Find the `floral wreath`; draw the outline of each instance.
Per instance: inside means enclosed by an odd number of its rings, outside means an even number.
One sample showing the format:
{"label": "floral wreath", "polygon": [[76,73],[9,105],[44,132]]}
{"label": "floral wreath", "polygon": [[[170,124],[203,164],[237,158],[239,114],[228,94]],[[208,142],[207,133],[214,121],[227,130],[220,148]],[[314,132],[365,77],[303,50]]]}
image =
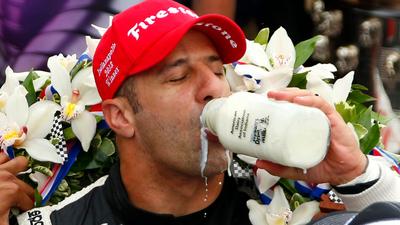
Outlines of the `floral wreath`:
{"label": "floral wreath", "polygon": [[[27,72],[15,73],[7,66],[6,73],[6,81],[0,89],[0,149],[11,158],[22,155],[29,159],[29,169],[18,176],[35,188],[35,206],[40,206],[57,203],[108,173],[110,167],[118,158],[115,148],[115,135],[108,127],[103,118],[99,105],[101,99],[97,91],[92,71],[92,57],[99,40],[86,37],[87,51],[78,58],[74,55],[70,56],[56,55],[48,59],[49,72],[34,70]],[[226,76],[233,92],[244,91],[259,93],[290,87],[306,89],[318,94],[334,106],[357,137],[360,147],[365,154],[379,154],[391,161],[395,170],[399,171],[399,157],[380,149],[380,130],[388,120],[364,105],[375,99],[363,93],[368,88],[357,84],[352,84],[354,72],[350,72],[342,78],[335,80],[336,67],[331,64],[319,64],[309,67],[302,66],[312,54],[319,35],[294,45],[282,26],[269,38],[269,28],[262,29],[254,40],[247,40],[247,49],[245,55],[237,62],[225,66]],[[284,222],[290,224],[295,223],[299,217],[309,219],[317,212],[318,204],[322,194],[329,192],[330,188],[327,184],[312,184],[275,177],[262,170],[256,170],[254,158],[238,155],[235,159],[239,164],[252,170],[260,196],[259,201],[248,201],[251,220],[266,224]],[[102,36],[107,29],[94,26]],[[258,215],[268,215],[261,219]]]}
{"label": "floral wreath", "polygon": [[[48,60],[47,65],[50,71],[32,70],[28,72],[15,73],[10,67],[5,68],[6,80],[0,90],[0,151],[4,152],[11,158],[22,155],[29,159],[28,170],[17,176],[35,188],[35,206],[51,205],[57,203],[95,181],[102,176],[107,174],[110,168],[116,161],[118,157],[115,148],[115,135],[107,125],[103,118],[100,105],[101,99],[98,93],[92,71],[92,57],[99,40],[87,38],[88,50],[78,58],[74,55],[63,56],[62,54],[51,56]],[[102,36],[106,28],[94,26]]]}

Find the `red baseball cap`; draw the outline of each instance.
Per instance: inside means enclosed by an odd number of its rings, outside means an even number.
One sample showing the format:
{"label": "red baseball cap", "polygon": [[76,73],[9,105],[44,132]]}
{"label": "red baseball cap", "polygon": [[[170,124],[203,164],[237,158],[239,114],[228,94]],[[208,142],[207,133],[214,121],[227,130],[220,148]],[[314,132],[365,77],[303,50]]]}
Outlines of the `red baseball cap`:
{"label": "red baseball cap", "polygon": [[111,25],[102,37],[94,55],[93,64],[93,70],[97,86],[99,93],[103,100],[112,98],[120,86],[127,77],[134,75],[155,65],[161,61],[172,51],[187,32],[191,29],[199,30],[210,38],[224,63],[231,63],[241,58],[245,51],[246,47],[245,37],[239,26],[227,17],[215,14],[209,14],[200,17],[186,7],[172,0],[146,0],[131,7],[115,16]]}

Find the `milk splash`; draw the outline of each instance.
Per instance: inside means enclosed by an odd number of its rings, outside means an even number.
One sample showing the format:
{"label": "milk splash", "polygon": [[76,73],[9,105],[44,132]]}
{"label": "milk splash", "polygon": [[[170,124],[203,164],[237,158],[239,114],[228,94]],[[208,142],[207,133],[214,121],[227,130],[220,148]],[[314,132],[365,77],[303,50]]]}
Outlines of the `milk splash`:
{"label": "milk splash", "polygon": [[[204,173],[207,164],[208,156],[208,140],[205,125],[204,120],[202,114],[200,117],[201,124],[200,135],[201,145],[201,149],[200,164],[201,176],[205,178]],[[225,151],[225,152],[227,159],[227,168],[228,176],[232,176],[231,172],[230,167],[232,160],[232,152],[228,150]]]}
{"label": "milk splash", "polygon": [[206,167],[208,155],[208,141],[207,136],[206,129],[204,125],[203,117],[201,114],[200,118],[201,126],[200,134],[201,146],[200,167],[201,176],[205,178],[204,173]]}

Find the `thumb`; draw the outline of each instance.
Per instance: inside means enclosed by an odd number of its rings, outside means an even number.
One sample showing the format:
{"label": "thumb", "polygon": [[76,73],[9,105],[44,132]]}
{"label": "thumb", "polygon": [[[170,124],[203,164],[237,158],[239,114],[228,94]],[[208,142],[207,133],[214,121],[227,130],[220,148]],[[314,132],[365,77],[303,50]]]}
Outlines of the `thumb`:
{"label": "thumb", "polygon": [[9,225],[9,211],[11,210],[7,210],[7,211],[3,213],[4,212],[0,212],[0,224],[5,225]]}

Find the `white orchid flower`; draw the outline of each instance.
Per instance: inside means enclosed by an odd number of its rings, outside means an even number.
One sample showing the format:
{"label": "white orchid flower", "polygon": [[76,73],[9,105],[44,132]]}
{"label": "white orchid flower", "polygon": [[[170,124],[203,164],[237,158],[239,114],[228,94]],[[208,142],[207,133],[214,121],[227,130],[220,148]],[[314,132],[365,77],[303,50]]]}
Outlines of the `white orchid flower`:
{"label": "white orchid flower", "polygon": [[93,114],[85,110],[85,106],[94,105],[101,102],[101,100],[96,87],[91,67],[84,68],[77,73],[72,81],[70,79],[70,68],[64,66],[62,57],[56,56],[51,56],[48,61],[48,66],[51,72],[51,83],[61,97],[62,115],[64,120],[71,123],[72,130],[81,143],[83,150],[87,151],[89,149],[90,143],[95,134],[96,128],[96,120]]}
{"label": "white orchid flower", "polygon": [[85,41],[86,39],[87,48],[87,52],[88,56],[92,58],[93,59],[95,51],[100,41],[100,39],[94,39],[88,36],[86,36]]}
{"label": "white orchid flower", "polygon": [[57,55],[53,56],[48,59],[48,67],[49,65],[49,64],[53,64],[55,61],[66,69],[66,71],[70,72],[74,66],[75,66],[78,61],[76,54],[71,55],[67,55],[65,58],[62,54]]}
{"label": "white orchid flower", "polygon": [[293,43],[287,34],[286,30],[282,27],[279,27],[273,34],[267,46],[266,51],[267,57],[268,55],[267,67],[269,71],[283,69],[287,69],[293,71],[296,58],[296,54],[295,49]]}
{"label": "white orchid flower", "polygon": [[257,169],[255,179],[255,183],[260,193],[264,193],[279,181],[280,177],[279,176],[275,176],[263,169]]}
{"label": "white orchid flower", "polygon": [[237,154],[237,157],[243,161],[250,165],[254,165],[252,166],[256,165],[257,159],[257,158],[250,156],[241,154]]}
{"label": "white orchid flower", "polygon": [[6,150],[8,146],[13,146],[15,148],[24,148],[32,158],[41,161],[49,161],[57,163],[62,163],[62,158],[57,154],[55,146],[51,144],[49,140],[43,139],[50,132],[54,115],[59,106],[55,103],[50,101],[39,101],[28,107],[28,103],[25,97],[27,92],[24,87],[20,85],[10,97],[8,101],[12,102],[14,104],[7,104],[5,108],[5,113],[0,113],[0,142],[2,150]]}
{"label": "white orchid flower", "polygon": [[108,27],[102,27],[92,24],[91,26],[96,29],[96,30],[100,36],[103,36],[104,34],[107,30],[112,24],[113,16],[109,16],[109,22]]}
{"label": "white orchid flower", "polygon": [[226,67],[226,73],[228,81],[231,87],[232,91],[257,91],[260,87],[259,83],[262,78],[264,78],[269,74],[266,68],[268,59],[265,50],[265,45],[261,45],[253,41],[246,40],[246,51],[243,57],[240,59],[238,63],[232,64]]}
{"label": "white orchid flower", "polygon": [[341,102],[345,102],[351,90],[352,82],[354,78],[354,71],[351,71],[342,78],[338,79],[333,85],[329,84],[322,80],[320,76],[315,73],[307,74],[306,78],[307,80],[306,89],[307,89],[317,94],[322,97],[332,105],[337,104]]}
{"label": "white orchid flower", "polygon": [[[0,89],[0,112],[4,112],[7,103],[11,95],[16,91],[18,86],[20,86],[20,82],[18,81],[23,81],[29,73],[30,72],[26,72],[16,73],[8,66],[5,71],[6,78],[5,82]],[[33,84],[36,92],[37,91],[44,85],[49,76],[49,73],[42,71],[34,71],[40,76],[44,76],[37,79],[33,80]],[[17,103],[13,103],[11,104],[15,104]]]}
{"label": "white orchid flower", "polygon": [[234,69],[232,64],[228,64],[223,66],[225,67],[226,78],[232,91],[234,92],[243,91],[253,91],[257,90],[260,86],[254,78],[245,76],[242,76],[236,73]]}
{"label": "white orchid flower", "polygon": [[244,55],[239,61],[242,62],[249,64],[252,64],[259,67],[267,68],[268,64],[268,57],[265,50],[266,46],[253,41],[249,40],[246,39],[246,51]]}
{"label": "white orchid flower", "polygon": [[[50,77],[50,73],[45,71],[36,70],[32,72],[35,72],[39,77],[33,80],[33,84],[35,91],[39,91]],[[19,81],[24,81],[29,74],[31,72],[15,72],[9,67],[7,67],[5,71],[6,75],[6,77],[11,77]]]}
{"label": "white orchid flower", "polygon": [[7,66],[6,71],[6,77],[5,82],[0,89],[0,112],[4,112],[6,106],[10,96],[11,96],[19,85],[20,85],[18,79],[10,73],[11,68]]}
{"label": "white orchid flower", "polygon": [[278,90],[287,87],[291,80],[293,75],[294,66],[296,58],[296,53],[295,48],[285,29],[281,27],[275,31],[271,37],[266,49],[266,54],[268,59],[266,66],[269,72],[267,76],[261,80],[261,89],[258,91],[261,93],[271,90]]}
{"label": "white orchid flower", "polygon": [[[91,38],[90,36],[86,36],[85,41],[86,39],[87,49],[87,53],[89,57],[93,58],[95,51],[100,41],[100,39]],[[91,26],[96,29],[96,30],[100,36],[103,36],[104,34],[110,26],[111,26],[113,17],[111,15],[109,18],[109,23],[108,27],[102,27],[92,24]]]}
{"label": "white orchid flower", "polygon": [[257,84],[256,88],[254,91],[258,93],[264,93],[270,90],[278,90],[287,87],[292,78],[296,56],[295,48],[285,29],[281,27],[274,32],[267,46],[252,41],[246,40],[247,49],[245,54],[234,67],[234,72],[238,75]]}
{"label": "white orchid flower", "polygon": [[274,195],[272,200],[269,205],[260,205],[257,201],[253,200],[247,200],[247,206],[249,209],[249,217],[252,225],[296,225],[305,224],[309,222],[315,214],[319,212],[319,203],[316,201],[312,201],[304,203],[299,206],[292,212],[283,190],[279,185],[274,188]]}
{"label": "white orchid flower", "polygon": [[[280,177],[272,175],[267,171],[263,169],[257,169],[255,179],[255,183],[260,193],[264,193],[279,181]],[[241,154],[238,154],[237,157],[243,161],[250,165],[256,165],[257,158]]]}
{"label": "white orchid flower", "polygon": [[319,63],[315,65],[310,67],[303,67],[296,73],[300,73],[307,72],[309,73],[305,76],[310,76],[317,77],[321,79],[334,79],[334,74],[332,73],[337,71],[337,69],[333,64],[327,63],[329,64],[323,64]]}
{"label": "white orchid flower", "polygon": [[351,86],[354,78],[354,71],[351,71],[342,78],[337,80],[334,84],[333,87],[333,101],[335,104],[346,101],[349,94],[351,90]]}

